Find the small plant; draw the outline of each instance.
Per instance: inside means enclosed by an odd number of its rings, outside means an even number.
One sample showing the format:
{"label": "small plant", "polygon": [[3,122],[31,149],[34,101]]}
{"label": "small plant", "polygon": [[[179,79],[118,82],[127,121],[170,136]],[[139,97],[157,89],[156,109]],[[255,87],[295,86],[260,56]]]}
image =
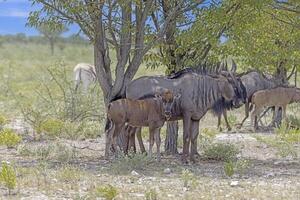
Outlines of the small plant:
{"label": "small plant", "polygon": [[281,132],[278,132],[275,138],[268,138],[260,136],[256,136],[257,141],[264,143],[276,149],[279,156],[283,158],[290,156],[294,157],[292,158],[297,158],[298,156],[297,150],[294,146],[292,141],[291,143],[288,139],[287,141],[287,137],[282,136],[283,132],[279,131]]}
{"label": "small plant", "polygon": [[7,118],[1,114],[0,115],[0,131],[4,125],[8,122]]}
{"label": "small plant", "polygon": [[2,129],[4,130],[0,131],[0,145],[4,145],[8,147],[8,148],[12,148],[17,146],[21,141],[21,137],[14,132],[13,130],[9,129]]}
{"label": "small plant", "polygon": [[44,132],[48,137],[53,138],[58,137],[62,133],[64,125],[63,121],[62,121],[58,119],[50,118],[51,119],[46,119],[45,121],[41,123],[41,128],[42,132]]}
{"label": "small plant", "polygon": [[97,197],[101,197],[107,200],[113,200],[118,194],[117,188],[109,184],[101,187],[96,188],[95,190],[95,194]]}
{"label": "small plant", "polygon": [[231,144],[217,143],[207,146],[204,150],[204,156],[205,158],[210,160],[225,161],[229,161],[234,160],[239,152],[239,151],[236,146],[235,146]]}
{"label": "small plant", "polygon": [[239,175],[240,173],[240,175],[245,173],[245,171],[249,168],[251,164],[249,160],[245,159],[241,159],[241,160],[236,161],[235,166],[235,170]]}
{"label": "small plant", "polygon": [[158,200],[158,195],[155,189],[152,189],[148,190],[145,194],[145,199],[148,200]]}
{"label": "small plant", "polygon": [[229,162],[225,162],[224,165],[224,171],[226,175],[226,176],[231,177],[232,177],[235,171],[234,170],[234,163],[231,161],[227,161]]}
{"label": "small plant", "polygon": [[40,146],[36,147],[36,148],[33,153],[34,153],[35,156],[40,160],[48,160],[50,157],[51,152],[53,151],[53,147],[50,145],[46,145],[48,146]]}
{"label": "small plant", "polygon": [[187,169],[183,169],[181,174],[181,178],[183,182],[183,186],[186,187],[191,187],[195,188],[198,184],[197,180],[193,173],[191,172]]}
{"label": "small plant", "polygon": [[233,126],[237,123],[237,119],[236,115],[229,115],[227,118],[230,125]]}
{"label": "small plant", "polygon": [[11,193],[11,192],[16,186],[16,174],[12,166],[11,166],[7,163],[6,162],[2,162],[2,167],[0,173],[0,183],[1,181],[8,190],[9,192],[10,195]]}

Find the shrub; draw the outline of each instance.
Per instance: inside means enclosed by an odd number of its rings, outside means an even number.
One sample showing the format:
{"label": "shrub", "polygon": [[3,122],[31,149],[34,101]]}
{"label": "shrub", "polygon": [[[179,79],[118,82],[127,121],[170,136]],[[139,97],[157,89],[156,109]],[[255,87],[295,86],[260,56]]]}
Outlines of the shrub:
{"label": "shrub", "polygon": [[189,172],[191,171],[187,169],[183,169],[181,174],[181,178],[183,182],[183,186],[186,187],[191,187],[191,185],[194,189],[196,187],[198,183],[196,178],[192,172]]}
{"label": "shrub", "polygon": [[11,166],[7,163],[6,162],[2,162],[2,166],[0,174],[0,183],[1,181],[8,190],[9,192],[10,195],[12,190],[16,187],[16,174],[12,166]]}
{"label": "shrub", "polygon": [[152,189],[148,190],[145,194],[145,199],[148,200],[158,200],[158,195],[155,189]]}
{"label": "shrub", "polygon": [[279,140],[284,141],[290,143],[300,143],[300,130],[291,128],[291,125],[286,123],[282,123],[282,124],[279,128],[275,129],[275,131]]}
{"label": "shrub", "polygon": [[8,121],[6,117],[1,114],[0,115],[0,131],[1,129]]}
{"label": "shrub", "polygon": [[113,200],[118,194],[117,188],[109,184],[101,187],[99,187],[95,189],[95,193],[96,197],[101,197],[107,200]]}
{"label": "shrub", "polygon": [[233,144],[216,143],[214,144],[208,145],[204,150],[204,156],[205,158],[210,160],[225,161],[230,161],[236,158],[236,157],[239,152],[239,151],[236,146],[232,145]]}
{"label": "shrub", "polygon": [[274,138],[268,138],[260,136],[256,136],[257,141],[267,144],[267,145],[272,147],[276,149],[277,151],[277,155],[284,158],[285,157],[292,156],[293,158],[297,158],[298,156],[297,150],[295,148],[291,142],[285,141],[284,142],[283,138],[277,136]]}
{"label": "shrub", "polygon": [[51,119],[46,119],[45,121],[41,123],[41,129],[45,134],[51,138],[54,138],[60,136],[62,132],[64,127],[64,123],[60,120],[59,119],[49,118]]}
{"label": "shrub", "polygon": [[226,175],[226,176],[231,177],[234,173],[234,163],[231,161],[227,161],[229,162],[225,162],[224,165],[224,171]]}
{"label": "shrub", "polygon": [[4,145],[8,147],[8,148],[12,148],[14,147],[21,142],[21,137],[14,132],[13,130],[9,129],[5,129],[0,132],[0,145]]}

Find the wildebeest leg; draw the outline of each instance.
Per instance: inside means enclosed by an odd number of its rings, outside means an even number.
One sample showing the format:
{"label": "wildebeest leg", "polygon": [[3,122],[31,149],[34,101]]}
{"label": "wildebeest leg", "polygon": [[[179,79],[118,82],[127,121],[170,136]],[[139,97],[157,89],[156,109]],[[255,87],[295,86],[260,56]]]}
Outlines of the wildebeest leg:
{"label": "wildebeest leg", "polygon": [[116,153],[118,153],[117,146],[117,138],[125,124],[115,124],[115,129],[112,136],[112,146],[115,150]]}
{"label": "wildebeest leg", "polygon": [[257,117],[260,113],[262,108],[255,106],[255,108],[251,115],[251,125],[255,126],[254,127],[254,131],[256,131],[258,127],[257,122]]}
{"label": "wildebeest leg", "polygon": [[287,122],[286,117],[286,105],[283,105],[281,106],[282,110],[282,121]]}
{"label": "wildebeest leg", "polygon": [[191,139],[191,149],[190,158],[191,162],[195,162],[195,160],[194,156],[197,152],[197,138],[199,134],[199,121],[192,121],[191,124],[190,128],[191,136],[190,141]]}
{"label": "wildebeest leg", "polygon": [[161,160],[160,149],[161,142],[160,133],[160,128],[158,128],[156,129],[154,134],[155,134],[154,136],[156,144],[157,150],[157,161],[161,162],[159,161]]}
{"label": "wildebeest leg", "polygon": [[249,116],[249,102],[246,102],[245,105],[245,116],[243,120],[242,121],[238,126],[239,130],[243,125],[243,124],[245,121]]}
{"label": "wildebeest leg", "polygon": [[154,143],[155,128],[154,128],[150,126],[149,127],[149,157],[152,157],[152,150]]}
{"label": "wildebeest leg", "polygon": [[189,154],[190,137],[190,135],[191,117],[190,115],[185,115],[183,118],[183,146],[182,161],[183,163],[187,163],[187,157]]}
{"label": "wildebeest leg", "polygon": [[136,153],[135,139],[135,135],[136,127],[128,126],[127,131],[128,137],[127,135],[128,140],[127,138],[128,142],[127,147],[127,152],[133,148],[134,153]]}
{"label": "wildebeest leg", "polygon": [[105,157],[108,158],[109,156],[110,149],[112,145],[112,142],[113,134],[115,130],[115,125],[113,125],[113,127],[105,133],[106,138],[105,141],[106,145],[105,143]]}
{"label": "wildebeest leg", "polygon": [[141,127],[137,127],[139,128],[136,128],[136,132],[135,130],[139,144],[140,149],[142,153],[145,153],[146,152],[143,142],[141,132]]}
{"label": "wildebeest leg", "polygon": [[227,111],[225,109],[223,112],[224,119],[227,127],[228,132],[229,131],[231,131],[231,127],[228,121],[227,115]]}
{"label": "wildebeest leg", "polygon": [[221,122],[221,114],[218,114],[217,118],[218,116],[218,130],[221,131],[222,131]]}

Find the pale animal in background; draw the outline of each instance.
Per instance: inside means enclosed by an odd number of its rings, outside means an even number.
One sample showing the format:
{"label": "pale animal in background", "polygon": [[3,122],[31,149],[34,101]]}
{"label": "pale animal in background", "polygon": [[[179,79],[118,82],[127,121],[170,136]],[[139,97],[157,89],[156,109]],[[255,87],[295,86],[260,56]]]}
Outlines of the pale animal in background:
{"label": "pale animal in background", "polygon": [[283,114],[283,119],[285,119],[286,113],[286,105],[295,102],[300,102],[300,89],[295,87],[277,87],[277,88],[262,90],[258,91],[254,93],[251,99],[251,103],[255,106],[254,110],[251,115],[251,124],[255,123],[254,124],[254,128],[256,131],[258,127],[257,122],[257,118],[264,108],[267,107],[275,106],[275,111],[277,111],[281,106]]}
{"label": "pale animal in background", "polygon": [[80,84],[82,83],[82,91],[86,93],[90,85],[91,84],[96,81],[96,73],[95,68],[93,65],[86,63],[78,63],[74,68],[74,75],[75,87],[75,91],[77,91]]}

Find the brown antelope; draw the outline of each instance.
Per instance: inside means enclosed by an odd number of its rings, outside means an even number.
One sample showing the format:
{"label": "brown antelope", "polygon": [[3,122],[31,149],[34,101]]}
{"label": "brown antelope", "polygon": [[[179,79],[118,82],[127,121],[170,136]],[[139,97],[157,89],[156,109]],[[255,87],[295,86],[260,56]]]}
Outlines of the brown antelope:
{"label": "brown antelope", "polygon": [[181,96],[179,94],[175,96],[173,94],[170,90],[167,90],[161,94],[156,94],[154,98],[148,98],[140,100],[122,99],[117,100],[112,102],[108,105],[107,114],[107,121],[105,129],[106,135],[106,143],[105,156],[108,157],[111,144],[114,150],[116,146],[116,139],[122,128],[127,124],[134,127],[141,127],[145,126],[149,127],[149,156],[152,156],[152,148],[155,140],[157,148],[157,160],[160,161],[160,130],[166,120],[169,120],[171,117],[171,111],[175,101]]}
{"label": "brown antelope", "polygon": [[275,112],[276,110],[277,112],[280,107],[282,108],[283,118],[284,119],[286,115],[286,106],[291,103],[300,101],[300,89],[298,88],[286,87],[277,87],[277,88],[262,90],[258,91],[254,93],[251,99],[251,103],[255,106],[255,108],[251,115],[251,124],[255,123],[254,124],[254,128],[256,131],[258,127],[257,122],[257,116],[260,114],[264,107],[268,107],[275,106]]}

